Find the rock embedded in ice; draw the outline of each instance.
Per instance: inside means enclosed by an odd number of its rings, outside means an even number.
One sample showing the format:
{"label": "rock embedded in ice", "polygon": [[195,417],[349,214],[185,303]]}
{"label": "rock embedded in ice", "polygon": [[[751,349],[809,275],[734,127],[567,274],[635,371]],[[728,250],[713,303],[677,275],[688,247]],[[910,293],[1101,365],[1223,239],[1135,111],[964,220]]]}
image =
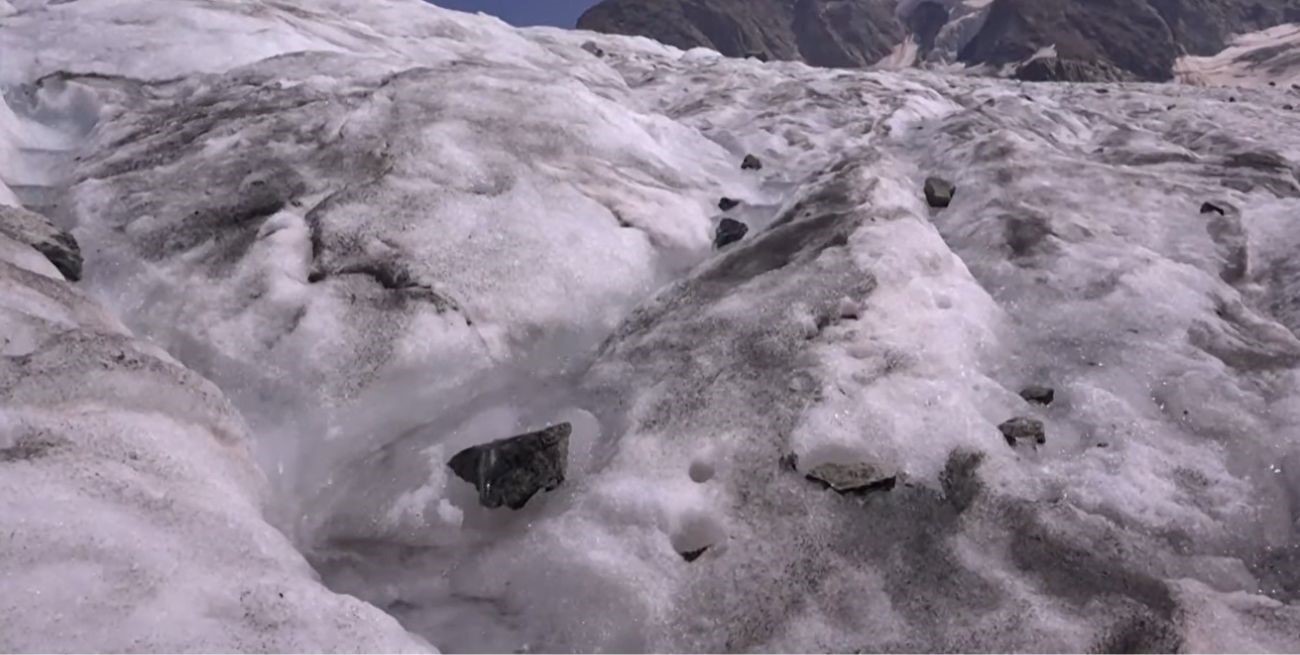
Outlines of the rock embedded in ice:
{"label": "rock embedded in ice", "polygon": [[593,41],[588,41],[582,44],[581,48],[594,56],[602,58],[605,56],[606,52]]}
{"label": "rock embedded in ice", "polygon": [[1030,442],[1036,445],[1040,445],[1046,443],[1045,426],[1041,420],[1028,417],[1015,417],[999,425],[999,429],[1010,446],[1016,446],[1021,442]]}
{"label": "rock embedded in ice", "polygon": [[953,184],[941,178],[935,177],[930,177],[925,180],[924,191],[927,202],[932,208],[945,208],[950,205],[955,194],[956,188]]}
{"label": "rock embedded in ice", "polygon": [[728,211],[740,205],[740,201],[729,197],[722,197],[718,203],[718,208],[722,211]]}
{"label": "rock embedded in ice", "polygon": [[541,491],[552,491],[564,482],[567,464],[568,442],[573,427],[568,423],[562,423],[541,430],[470,447],[457,453],[447,464],[458,477],[475,485],[482,506],[497,509],[503,505],[515,510],[522,509],[531,497]]}
{"label": "rock embedded in ice", "polygon": [[1217,213],[1222,216],[1227,214],[1226,213],[1225,209],[1211,202],[1207,201],[1200,206],[1200,214]]}
{"label": "rock embedded in ice", "polygon": [[741,166],[742,170],[762,170],[763,165],[760,159],[752,154],[747,154],[743,160]]}
{"label": "rock embedded in ice", "polygon": [[1037,385],[1031,385],[1020,392],[1021,397],[1029,402],[1044,405],[1049,405],[1054,401],[1055,393],[1053,388]]}
{"label": "rock embedded in ice", "polygon": [[701,557],[709,548],[709,545],[701,548],[689,551],[679,553],[686,562],[693,562]]}
{"label": "rock embedded in ice", "polygon": [[897,481],[897,473],[866,462],[845,463],[831,462],[814,467],[805,475],[808,479],[818,482],[842,495],[862,494],[879,490],[887,491],[893,488]]}
{"label": "rock embedded in ice", "polygon": [[71,234],[57,228],[44,216],[21,208],[0,205],[0,234],[32,247],[46,257],[68,281],[77,281],[81,278],[82,258],[79,246]]}
{"label": "rock embedded in ice", "polygon": [[714,243],[715,249],[721,249],[744,238],[748,232],[748,226],[743,222],[728,218],[723,218],[719,223],[716,229]]}

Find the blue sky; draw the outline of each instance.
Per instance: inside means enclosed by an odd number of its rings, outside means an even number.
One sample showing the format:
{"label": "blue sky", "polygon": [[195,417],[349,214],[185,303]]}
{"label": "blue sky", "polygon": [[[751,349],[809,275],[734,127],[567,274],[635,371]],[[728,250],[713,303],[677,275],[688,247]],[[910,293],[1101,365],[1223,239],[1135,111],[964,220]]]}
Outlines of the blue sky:
{"label": "blue sky", "polygon": [[573,27],[579,15],[599,0],[430,0],[435,4],[445,7],[465,11],[479,11],[496,15],[507,21],[516,25],[554,25],[564,27]]}

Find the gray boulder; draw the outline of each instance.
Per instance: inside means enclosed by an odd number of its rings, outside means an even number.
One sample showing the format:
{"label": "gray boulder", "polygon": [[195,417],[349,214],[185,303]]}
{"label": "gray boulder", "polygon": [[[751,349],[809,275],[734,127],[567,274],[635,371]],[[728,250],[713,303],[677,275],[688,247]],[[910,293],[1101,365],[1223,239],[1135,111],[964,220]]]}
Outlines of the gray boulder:
{"label": "gray boulder", "polygon": [[924,187],[924,191],[927,202],[931,208],[945,208],[950,205],[955,194],[956,188],[953,184],[941,178],[933,177],[929,177],[925,180]]}
{"label": "gray boulder", "polygon": [[1029,443],[1035,445],[1041,445],[1046,442],[1045,427],[1044,423],[1037,419],[1026,417],[1015,417],[1003,423],[998,426],[1008,444],[1014,447],[1021,443]]}
{"label": "gray boulder", "polygon": [[808,479],[818,482],[842,495],[857,495],[879,490],[890,490],[896,485],[897,474],[865,462],[843,463],[833,462],[819,465],[805,474]]}
{"label": "gray boulder", "polygon": [[1026,401],[1044,406],[1049,405],[1054,401],[1055,393],[1053,388],[1037,385],[1031,385],[1020,392],[1021,397]]}
{"label": "gray boulder", "polygon": [[482,505],[488,508],[508,507],[514,510],[522,509],[538,491],[552,491],[564,482],[567,463],[568,443],[571,432],[571,423],[562,423],[541,430],[470,447],[459,452],[448,462],[448,466],[460,478],[475,485]]}

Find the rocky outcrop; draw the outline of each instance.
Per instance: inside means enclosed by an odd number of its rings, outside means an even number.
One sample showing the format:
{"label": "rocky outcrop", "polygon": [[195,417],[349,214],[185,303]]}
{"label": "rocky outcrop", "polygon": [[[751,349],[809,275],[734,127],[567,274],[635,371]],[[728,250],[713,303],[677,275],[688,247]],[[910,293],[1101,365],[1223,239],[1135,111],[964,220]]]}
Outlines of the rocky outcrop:
{"label": "rocky outcrop", "polygon": [[587,11],[578,21],[578,28],[610,33],[643,35],[680,48],[705,47],[736,57],[754,56],[764,60],[800,60],[814,65],[830,67],[865,67],[877,62],[891,52],[905,38],[905,29],[895,15],[893,0],[853,0],[849,1],[803,0],[607,0]]}
{"label": "rocky outcrop", "polygon": [[1117,82],[1129,79],[1133,76],[1107,62],[1072,59],[1062,59],[1058,57],[1039,57],[1022,64],[1015,70],[1013,77],[1022,81],[1043,82],[1053,81],[1058,82]]}

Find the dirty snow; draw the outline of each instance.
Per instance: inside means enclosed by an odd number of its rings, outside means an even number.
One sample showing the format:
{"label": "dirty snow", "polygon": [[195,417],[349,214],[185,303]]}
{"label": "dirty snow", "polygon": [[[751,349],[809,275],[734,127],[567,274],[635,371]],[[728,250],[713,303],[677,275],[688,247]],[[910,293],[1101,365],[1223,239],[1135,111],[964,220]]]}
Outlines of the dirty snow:
{"label": "dirty snow", "polygon": [[[17,199],[45,210],[83,242],[87,291],[157,349],[212,380],[250,428],[248,449],[271,482],[265,514],[336,590],[367,600],[443,651],[692,650],[1295,650],[1300,629],[1300,428],[1296,239],[1287,221],[1300,209],[1300,123],[1287,88],[1217,89],[1151,85],[1037,85],[930,74],[820,70],[677,50],[639,39],[509,26],[407,0],[273,2],[94,0],[56,4],[27,1],[0,24],[0,83],[12,108],[0,174]],[[443,464],[461,448],[565,420],[574,425],[568,482],[517,512],[485,510]],[[289,548],[239,495],[196,492],[192,512],[234,513],[248,522],[200,556],[225,567],[225,550],[261,539]],[[809,466],[851,459],[898,473],[894,489],[845,498],[804,479]],[[371,607],[363,626],[393,642],[332,641],[303,615],[304,603],[275,625],[322,650],[408,646]],[[255,473],[192,420],[175,433],[200,445],[169,455]],[[750,235],[720,254],[709,249],[720,196],[737,198]],[[1018,415],[1046,421],[1044,446],[1010,448],[996,426]],[[103,383],[102,412],[133,412],[130,376]],[[919,189],[932,174],[957,184],[950,208],[929,209]],[[216,576],[186,580],[181,593],[229,598],[238,586]],[[190,382],[144,386],[163,415]],[[1028,406],[1018,391],[1033,384],[1057,390],[1051,407]],[[186,484],[241,489],[220,466]],[[93,647],[71,635],[31,648]],[[46,174],[22,181],[13,172],[39,159]],[[83,533],[49,526],[43,538],[74,541]],[[222,648],[199,637],[156,647]],[[765,163],[758,173],[739,170],[751,152]],[[60,589],[73,573],[29,583]],[[44,130],[45,148],[17,143]],[[120,633],[153,634],[143,621]]]}

